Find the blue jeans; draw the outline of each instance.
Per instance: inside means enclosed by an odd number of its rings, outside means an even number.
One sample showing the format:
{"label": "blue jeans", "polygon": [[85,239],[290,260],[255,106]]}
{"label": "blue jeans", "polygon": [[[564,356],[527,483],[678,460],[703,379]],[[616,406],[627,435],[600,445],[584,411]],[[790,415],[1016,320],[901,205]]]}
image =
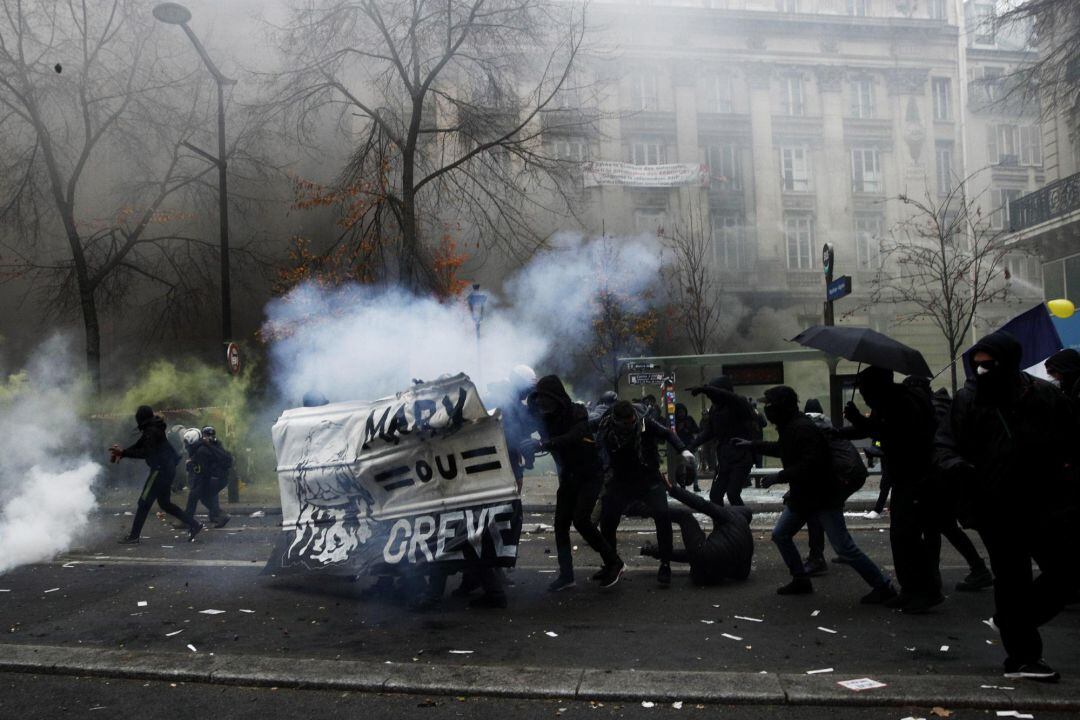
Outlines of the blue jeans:
{"label": "blue jeans", "polygon": [[872,589],[889,582],[878,566],[859,549],[847,529],[842,509],[825,510],[809,514],[799,513],[786,506],[772,531],[772,538],[791,574],[796,577],[805,576],[802,558],[793,539],[811,517],[816,518],[822,527],[834,551],[851,565]]}

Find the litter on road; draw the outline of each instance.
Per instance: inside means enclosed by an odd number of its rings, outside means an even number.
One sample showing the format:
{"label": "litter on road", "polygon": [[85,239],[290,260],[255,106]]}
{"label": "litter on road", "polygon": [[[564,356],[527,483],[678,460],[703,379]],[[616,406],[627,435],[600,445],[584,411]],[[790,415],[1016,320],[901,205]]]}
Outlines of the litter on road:
{"label": "litter on road", "polygon": [[940,652],[948,652],[951,646],[947,645],[942,645],[940,648]]}
{"label": "litter on road", "polygon": [[554,638],[558,637],[558,634],[552,631],[547,631],[546,630],[545,635],[549,637]]}
{"label": "litter on road", "polygon": [[985,689],[1008,690],[1008,691],[1015,690],[1015,687],[1005,686],[987,685],[983,684],[985,685],[980,685],[980,688]]}
{"label": "litter on road", "polygon": [[845,681],[839,681],[837,684],[854,691],[860,691],[878,688],[887,686],[886,684],[869,678],[859,678]]}
{"label": "litter on road", "polygon": [[817,630],[831,634],[836,634],[839,632],[836,630],[820,626],[818,626]]}
{"label": "litter on road", "polygon": [[193,652],[197,652],[197,651],[196,647],[192,644],[188,644],[187,647],[187,648]]}
{"label": "litter on road", "polygon": [[227,611],[216,609],[207,609],[198,612],[201,614],[215,615],[224,613]]}
{"label": "litter on road", "polygon": [[1031,720],[1034,718],[1033,714],[1027,714],[1014,710],[996,711],[997,717],[1012,717],[1024,720]]}
{"label": "litter on road", "polygon": [[743,638],[727,633],[722,633],[722,636],[735,641],[742,641]]}
{"label": "litter on road", "polygon": [[60,590],[60,589],[61,588],[58,587],[49,589],[42,591],[45,593],[51,593]]}
{"label": "litter on road", "polygon": [[148,606],[148,602],[146,601],[138,601],[137,603],[137,607],[146,607]]}
{"label": "litter on road", "polygon": [[672,707],[675,709],[682,709],[683,705],[683,701],[676,701],[672,703]]}
{"label": "litter on road", "polygon": [[761,619],[751,617],[736,615],[733,618],[747,621],[760,623],[764,621]]}
{"label": "litter on road", "polygon": [[830,667],[831,668],[826,668],[807,671],[806,670],[806,674],[816,674],[829,673],[834,672],[834,669]]}
{"label": "litter on road", "polygon": [[816,617],[820,614],[820,610],[815,610],[811,613],[811,617]]}
{"label": "litter on road", "polygon": [[715,623],[715,621],[711,620],[702,619],[700,622],[704,624],[708,624],[710,625]]}
{"label": "litter on road", "polygon": [[450,650],[449,653],[452,654],[472,654],[475,652],[472,650]]}
{"label": "litter on road", "polygon": [[250,517],[255,518],[260,518],[265,517],[265,512],[260,510],[254,512],[250,514]]}
{"label": "litter on road", "polygon": [[655,705],[655,703],[651,701],[642,701],[641,705],[645,708],[653,708]]}
{"label": "litter on road", "polygon": [[172,637],[179,634],[183,632],[183,629],[178,629],[180,630],[173,631],[165,634],[165,637]]}
{"label": "litter on road", "polygon": [[249,614],[254,614],[256,611],[250,609],[246,609],[243,608],[239,609],[239,612]]}

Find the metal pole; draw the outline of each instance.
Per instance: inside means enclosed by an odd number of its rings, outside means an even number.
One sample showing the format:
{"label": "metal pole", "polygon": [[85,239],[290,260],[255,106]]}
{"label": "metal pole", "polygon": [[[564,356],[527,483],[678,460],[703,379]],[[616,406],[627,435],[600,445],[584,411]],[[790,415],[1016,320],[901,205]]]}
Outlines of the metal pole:
{"label": "metal pole", "polygon": [[[842,427],[843,422],[842,411],[842,390],[836,374],[839,360],[836,356],[827,356],[829,384],[829,407],[830,417],[835,427]],[[829,259],[825,269],[825,277],[827,292],[826,299],[824,303],[824,326],[834,326],[834,303],[828,296],[828,289],[834,278],[834,271],[835,257],[830,247],[828,251]]]}
{"label": "metal pole", "polygon": [[216,77],[218,92],[218,157],[217,162],[219,174],[219,211],[221,294],[222,332],[222,342],[227,345],[232,338],[230,259],[229,238],[227,168],[225,129],[224,86],[221,77]]}

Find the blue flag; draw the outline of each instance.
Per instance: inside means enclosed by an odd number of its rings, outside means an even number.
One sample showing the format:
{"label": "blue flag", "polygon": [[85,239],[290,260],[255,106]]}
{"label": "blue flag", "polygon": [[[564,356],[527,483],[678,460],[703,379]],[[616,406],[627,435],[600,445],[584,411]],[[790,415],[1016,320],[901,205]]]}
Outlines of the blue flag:
{"label": "blue flag", "polygon": [[[1022,355],[1020,367],[1024,369],[1037,365],[1063,347],[1062,341],[1054,324],[1050,313],[1044,302],[1014,317],[998,329],[1007,331],[1019,341],[1022,347]],[[967,377],[973,377],[973,372],[970,361],[971,347],[962,354]]]}

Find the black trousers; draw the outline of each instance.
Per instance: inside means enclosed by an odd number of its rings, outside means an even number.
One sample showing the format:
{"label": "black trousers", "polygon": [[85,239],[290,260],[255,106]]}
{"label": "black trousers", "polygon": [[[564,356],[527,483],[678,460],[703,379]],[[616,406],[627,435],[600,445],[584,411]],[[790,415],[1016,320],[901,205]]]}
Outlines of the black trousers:
{"label": "black trousers", "polygon": [[185,512],[191,517],[195,516],[197,503],[201,501],[208,511],[209,519],[213,522],[221,520],[225,515],[221,509],[218,496],[220,491],[218,484],[210,479],[189,479],[190,488],[185,508]]}
{"label": "black trousers", "polygon": [[[988,551],[994,577],[995,623],[999,628],[1004,649],[1011,660],[1022,664],[1042,659],[1042,641],[1038,629],[1057,615],[1077,586],[1074,545],[1076,524],[1080,517],[1075,508],[1068,508],[1036,522],[1018,522],[1015,516],[982,523],[978,531]],[[1040,575],[1033,578],[1032,560],[1039,565]]]}
{"label": "black trousers", "polygon": [[481,588],[485,595],[496,598],[506,598],[505,583],[502,569],[489,566],[484,566],[463,570],[460,590],[470,592],[476,588]]}
{"label": "black trousers", "polygon": [[616,547],[616,533],[623,514],[628,506],[635,502],[642,502],[647,506],[649,514],[654,520],[659,553],[661,562],[669,562],[672,556],[673,534],[667,499],[667,494],[661,480],[657,477],[652,483],[632,484],[616,478],[609,482],[602,501],[600,529],[605,542],[612,547]]}
{"label": "black trousers", "polygon": [[940,526],[928,498],[924,496],[915,478],[905,477],[893,478],[890,526],[890,540],[897,579],[904,594],[937,597],[941,593],[940,559],[941,539]]}
{"label": "black trousers", "polygon": [[163,511],[179,519],[191,527],[197,524],[193,517],[171,501],[171,487],[176,470],[151,470],[139,499],[130,535],[132,537],[139,537],[151,507],[156,502]]}
{"label": "black trousers", "polygon": [[968,564],[971,571],[974,572],[986,570],[986,564],[972,541],[967,534],[959,525],[955,517],[951,516],[939,521],[940,533],[962,556]]}
{"label": "black trousers", "polygon": [[620,561],[613,542],[608,542],[591,519],[592,512],[600,493],[601,481],[599,477],[583,477],[570,473],[560,475],[556,498],[556,507],[554,521],[554,530],[560,574],[566,577],[573,577],[573,562],[572,545],[569,532],[572,525],[581,536],[601,557],[604,565],[611,565]]}
{"label": "black trousers", "polygon": [[716,473],[709,494],[710,501],[718,505],[723,505],[725,495],[730,505],[738,506],[744,505],[741,493],[750,475],[752,467],[752,461],[748,455],[744,458],[733,458],[725,457],[725,452],[719,452],[718,456]]}

